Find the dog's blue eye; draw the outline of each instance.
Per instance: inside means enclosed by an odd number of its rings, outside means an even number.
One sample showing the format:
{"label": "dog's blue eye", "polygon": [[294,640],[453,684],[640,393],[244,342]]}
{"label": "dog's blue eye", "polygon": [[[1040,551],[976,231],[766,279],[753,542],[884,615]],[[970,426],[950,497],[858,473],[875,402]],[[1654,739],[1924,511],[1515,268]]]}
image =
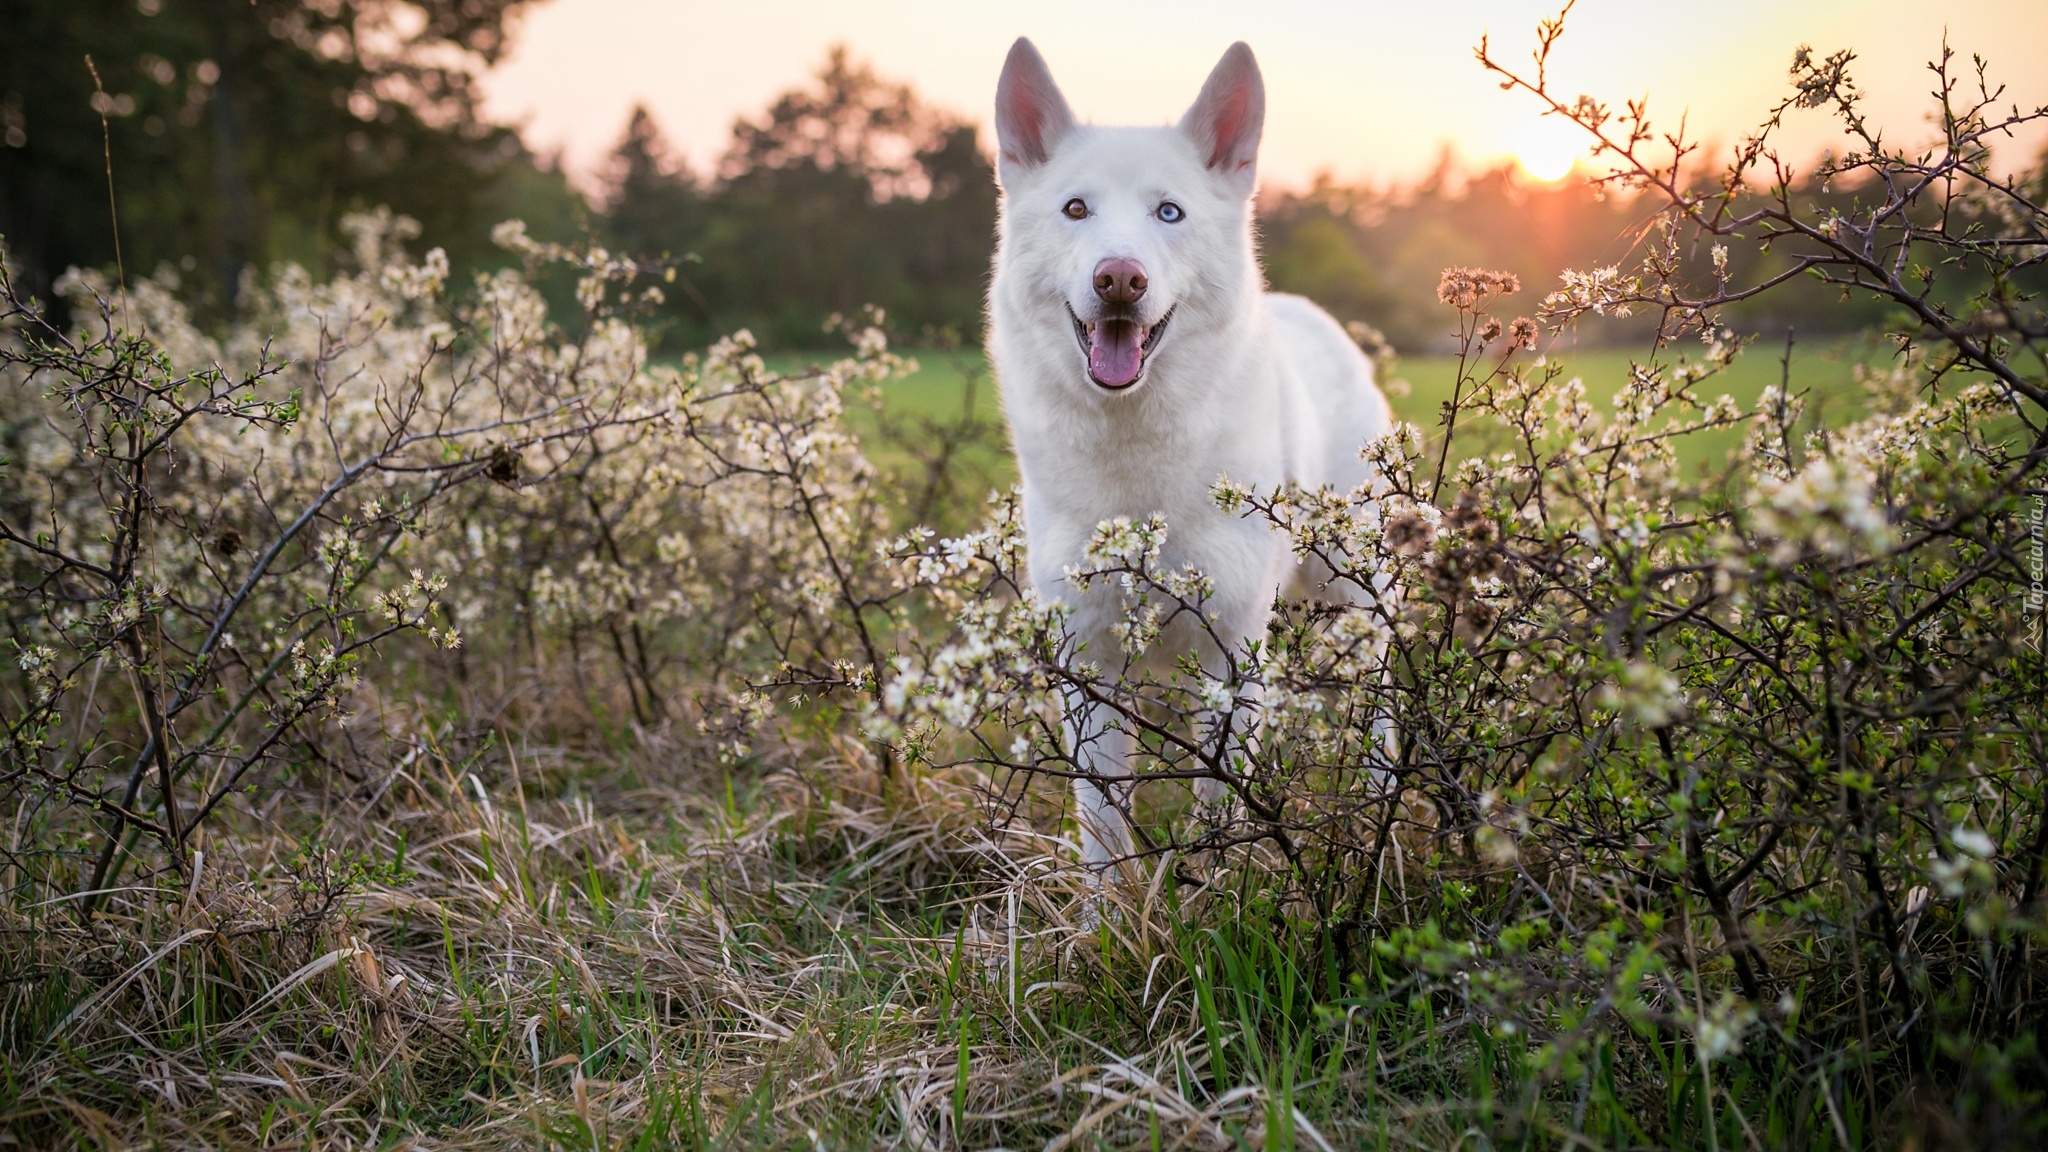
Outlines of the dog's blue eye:
{"label": "dog's blue eye", "polygon": [[1089,215],[1088,207],[1081,198],[1072,198],[1064,205],[1063,212],[1068,218],[1077,220],[1082,219]]}
{"label": "dog's blue eye", "polygon": [[1184,211],[1177,203],[1170,201],[1163,201],[1156,210],[1157,218],[1166,223],[1179,223],[1184,217]]}

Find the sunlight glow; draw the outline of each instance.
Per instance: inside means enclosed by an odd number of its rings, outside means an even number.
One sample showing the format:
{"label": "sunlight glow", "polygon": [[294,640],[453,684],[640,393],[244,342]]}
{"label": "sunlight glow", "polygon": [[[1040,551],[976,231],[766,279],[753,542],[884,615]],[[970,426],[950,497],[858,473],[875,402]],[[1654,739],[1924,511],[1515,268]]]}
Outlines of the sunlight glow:
{"label": "sunlight glow", "polygon": [[[1555,12],[1563,0],[1479,0],[1455,7],[1296,0],[1266,5],[1200,3],[1175,6],[1173,19],[1149,24],[1142,48],[1041,5],[962,3],[956,0],[753,0],[742,5],[689,0],[550,0],[524,7],[511,55],[481,80],[488,111],[544,154],[560,151],[569,171],[591,191],[636,102],[647,104],[675,149],[702,175],[729,149],[735,117],[758,117],[783,91],[804,84],[836,42],[890,80],[911,83],[927,102],[977,123],[989,148],[994,82],[1013,38],[1032,35],[1079,118],[1099,123],[1169,123],[1180,117],[1225,45],[1242,38],[1255,49],[1269,88],[1258,176],[1274,188],[1304,188],[1323,170],[1342,181],[1409,181],[1428,175],[1448,144],[1461,164],[1518,163],[1533,183],[1568,176],[1567,156],[1586,152],[1556,116],[1540,117],[1526,93],[1502,92],[1471,56],[1490,25],[1503,60],[1524,61],[1538,16]],[[1796,44],[1855,45],[1868,118],[1917,141],[1925,130],[1924,63],[1947,35],[1963,59],[1979,48],[1993,53],[1996,77],[2015,85],[1999,105],[2048,103],[2048,54],[1999,51],[2001,45],[2048,44],[2048,3],[2013,0],[1809,0],[1722,0],[1707,21],[1697,5],[1579,0],[1550,68],[1555,85],[1612,101],[1648,95],[1660,131],[1684,122],[1695,138],[1739,140],[1785,91],[1787,63]],[[1779,144],[1786,155],[1804,158],[1848,146],[1827,115],[1788,117]],[[2014,158],[2035,156],[2048,135],[2044,124],[2035,134],[2001,145]]]}
{"label": "sunlight glow", "polygon": [[1530,177],[1543,182],[1554,182],[1567,176],[1586,151],[1590,138],[1580,126],[1555,116],[1535,120],[1517,134],[1512,145],[1515,162]]}

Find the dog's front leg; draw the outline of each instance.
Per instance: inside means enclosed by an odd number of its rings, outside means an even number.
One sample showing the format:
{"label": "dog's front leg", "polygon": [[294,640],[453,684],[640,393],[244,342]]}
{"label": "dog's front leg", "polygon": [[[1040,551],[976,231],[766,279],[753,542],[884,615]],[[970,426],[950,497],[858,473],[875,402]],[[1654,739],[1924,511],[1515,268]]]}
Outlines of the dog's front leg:
{"label": "dog's front leg", "polygon": [[1083,774],[1074,781],[1078,830],[1083,864],[1100,874],[1112,864],[1134,853],[1127,812],[1131,790],[1130,763],[1136,740],[1102,707],[1070,693],[1065,703],[1064,732],[1076,769]]}
{"label": "dog's front leg", "polygon": [[1389,659],[1390,644],[1401,599],[1401,590],[1394,584],[1392,573],[1383,572],[1373,579],[1373,593],[1355,592],[1351,598],[1354,610],[1374,614],[1386,632],[1368,647],[1368,659],[1381,667],[1382,698],[1373,715],[1371,729],[1377,748],[1368,761],[1375,788],[1384,792],[1396,787],[1393,771],[1399,760],[1399,737],[1394,715],[1395,696],[1399,688],[1394,662]]}
{"label": "dog's front leg", "polygon": [[1261,714],[1262,686],[1247,679],[1231,684],[1234,677],[1233,661],[1250,650],[1244,637],[1235,637],[1228,651],[1209,651],[1203,660],[1203,673],[1210,681],[1231,686],[1231,699],[1228,707],[1205,707],[1197,719],[1197,738],[1202,757],[1216,765],[1216,772],[1195,778],[1193,787],[1197,802],[1213,816],[1228,806],[1232,798],[1231,781],[1241,778],[1257,754],[1257,730]]}
{"label": "dog's front leg", "polygon": [[1230,781],[1242,777],[1256,755],[1262,690],[1258,684],[1247,682],[1238,685],[1229,709],[1204,710],[1198,725],[1199,746],[1205,758],[1213,757],[1219,771],[1198,777],[1192,782],[1196,800],[1207,809],[1219,809],[1228,805],[1232,797]]}

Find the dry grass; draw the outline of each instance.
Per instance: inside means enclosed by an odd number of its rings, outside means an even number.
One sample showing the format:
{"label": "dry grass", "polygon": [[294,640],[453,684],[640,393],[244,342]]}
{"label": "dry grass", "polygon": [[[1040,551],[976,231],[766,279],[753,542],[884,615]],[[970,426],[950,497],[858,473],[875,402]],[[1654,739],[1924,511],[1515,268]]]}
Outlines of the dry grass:
{"label": "dry grass", "polygon": [[[1213,886],[1177,897],[1166,862],[1095,897],[1046,819],[990,823],[980,781],[956,775],[882,773],[854,747],[731,773],[692,769],[710,754],[668,733],[642,733],[625,754],[592,753],[416,722],[396,742],[412,750],[343,788],[281,788],[198,842],[192,875],[132,878],[84,925],[62,894],[5,907],[7,1113],[0,1141],[21,1147],[824,1147],[1095,1146],[1230,1147],[1265,1126],[1278,1083],[1212,1084],[1213,1047],[1189,963],[1195,925],[1242,898]],[[1292,1102],[1280,1120],[1301,1147],[1330,1147],[1335,1139]]]}

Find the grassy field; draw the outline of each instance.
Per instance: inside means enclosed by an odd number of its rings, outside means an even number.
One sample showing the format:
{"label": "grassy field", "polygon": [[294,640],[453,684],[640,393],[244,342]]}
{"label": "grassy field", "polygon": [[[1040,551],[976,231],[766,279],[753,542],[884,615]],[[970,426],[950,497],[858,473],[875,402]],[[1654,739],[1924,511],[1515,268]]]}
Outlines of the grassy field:
{"label": "grassy field", "polygon": [[[5,1085],[0,1146],[25,1148],[705,1150],[718,1149],[1421,1149],[1552,1146],[1568,1130],[1620,1149],[1695,1123],[1698,1089],[1681,1042],[1628,1041],[1675,1069],[1669,1083],[1633,1083],[1612,1047],[1578,1085],[1530,1078],[1531,1045],[1372,991],[1395,970],[1340,985],[1300,926],[1282,920],[1253,872],[1222,872],[1190,891],[1157,874],[1111,892],[1107,917],[1055,840],[1014,833],[990,841],[974,779],[924,772],[890,781],[854,748],[845,761],[700,772],[705,755],[668,735],[615,733],[616,750],[491,744],[453,712],[421,729],[433,751],[395,768],[380,787],[288,796],[262,824],[228,823],[208,834],[197,877],[126,887],[88,930],[60,904],[8,917],[15,987],[0,1020],[20,1048]],[[1724,1141],[1741,1137],[1724,1106]]]}
{"label": "grassy field", "polygon": [[[882,385],[880,408],[850,403],[848,421],[880,463],[893,467],[916,467],[915,446],[931,442],[938,429],[971,421],[985,426],[982,435],[961,456],[976,478],[1000,487],[1015,481],[1015,466],[1008,453],[996,385],[984,358],[977,349],[943,350],[921,349],[907,353],[919,366],[914,374]],[[1880,370],[1888,365],[1892,349],[1865,337],[1834,337],[1793,347],[1787,372],[1784,345],[1752,344],[1721,373],[1695,386],[1702,402],[1727,393],[1747,412],[1766,386],[1788,381],[1793,390],[1807,392],[1810,418],[1835,425],[1863,414],[1867,398],[1858,391],[1853,374],[1858,363]],[[1436,436],[1442,426],[1442,406],[1451,399],[1460,364],[1452,355],[1402,357],[1383,384],[1397,416]],[[1590,402],[1603,407],[1627,380],[1631,362],[1646,358],[1641,349],[1552,347],[1545,355],[1564,365],[1565,375],[1583,378]],[[1691,469],[1704,470],[1720,465],[1741,440],[1740,429],[1714,429],[1691,434],[1677,441],[1679,460]],[[1497,439],[1468,425],[1459,442],[1471,455]],[[784,371],[805,367],[813,358],[786,354],[771,359],[771,366]],[[1666,363],[1698,350],[1682,346],[1666,352]]]}
{"label": "grassy field", "polygon": [[[1686,1040],[1618,1029],[1568,1076],[1535,1073],[1539,1051],[1528,1040],[1442,1013],[1442,1002],[1404,992],[1396,962],[1368,952],[1350,979],[1282,912],[1258,872],[1226,869],[1195,885],[1175,884],[1162,866],[1112,893],[1106,915],[1054,836],[1059,789],[1048,788],[1031,823],[992,833],[984,805],[986,782],[967,773],[885,770],[857,742],[835,741],[836,756],[771,740],[740,764],[684,722],[643,729],[620,700],[593,692],[603,655],[581,651],[502,683],[419,685],[365,703],[363,717],[415,751],[358,779],[282,789],[260,814],[223,819],[200,843],[190,876],[139,877],[111,895],[91,923],[80,924],[67,897],[0,910],[6,993],[0,1011],[13,1054],[0,1076],[0,1148],[496,1148],[615,1149],[1741,1147],[1751,1127],[1772,1134],[1803,1123],[1749,1081],[1706,1084]],[[955,445],[989,487],[1012,479],[995,393],[977,354],[919,353],[920,371],[882,388],[881,404],[852,410],[887,467],[915,467],[962,421],[976,432]],[[1456,366],[1442,357],[1404,362],[1393,402],[1404,417],[1430,427]],[[1852,344],[1800,355],[1792,380],[1851,410],[1851,365],[1868,352]],[[1606,351],[1572,354],[1571,365],[1603,402],[1627,372],[1627,355]],[[1780,366],[1760,348],[1710,391],[1750,402]],[[980,493],[966,486],[930,494],[935,521],[973,517]],[[548,700],[556,718],[519,727],[514,696]],[[1857,1133],[1877,1119],[1852,1101],[1838,1123]],[[1745,1116],[1732,1102],[1765,1097],[1775,1102]]]}

